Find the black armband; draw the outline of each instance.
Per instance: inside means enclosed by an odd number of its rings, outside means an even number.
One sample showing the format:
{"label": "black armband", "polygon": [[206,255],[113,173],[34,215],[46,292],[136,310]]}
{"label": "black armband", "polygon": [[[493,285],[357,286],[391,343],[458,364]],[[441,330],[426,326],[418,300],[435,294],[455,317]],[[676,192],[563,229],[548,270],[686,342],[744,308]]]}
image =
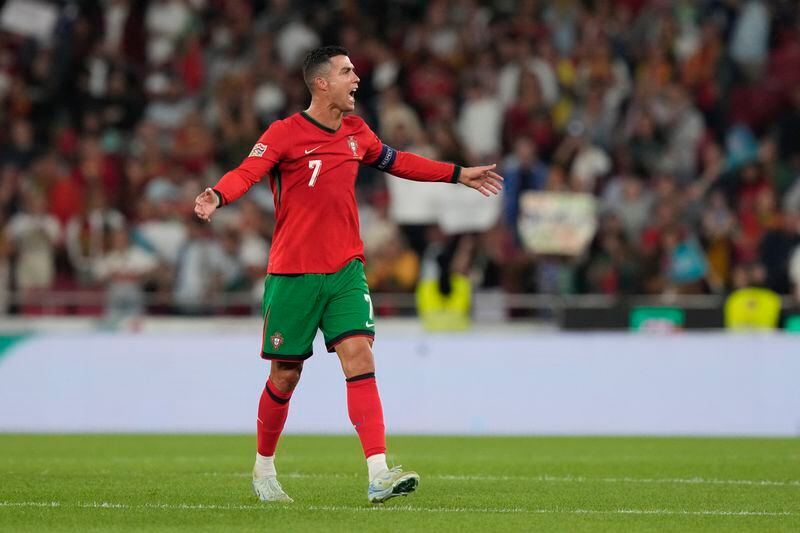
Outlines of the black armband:
{"label": "black armband", "polygon": [[376,161],[369,165],[370,166],[384,172],[390,170],[394,163],[398,151],[383,143],[380,154]]}

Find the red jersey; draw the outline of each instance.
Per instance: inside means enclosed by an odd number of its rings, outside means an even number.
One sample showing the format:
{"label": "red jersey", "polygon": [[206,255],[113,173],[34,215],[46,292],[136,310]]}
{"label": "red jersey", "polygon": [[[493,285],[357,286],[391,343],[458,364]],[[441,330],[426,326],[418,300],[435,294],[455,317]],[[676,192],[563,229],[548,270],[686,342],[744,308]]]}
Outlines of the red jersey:
{"label": "red jersey", "polygon": [[397,176],[418,181],[458,182],[461,166],[433,161],[385,146],[360,117],[351,115],[344,117],[338,130],[327,128],[305,113],[299,113],[271,124],[239,167],[225,174],[214,188],[223,205],[233,202],[269,172],[275,206],[276,222],[267,272],[277,274],[318,273],[334,273],[354,258],[364,261],[363,246],[360,236],[355,184],[359,164],[367,164]]}

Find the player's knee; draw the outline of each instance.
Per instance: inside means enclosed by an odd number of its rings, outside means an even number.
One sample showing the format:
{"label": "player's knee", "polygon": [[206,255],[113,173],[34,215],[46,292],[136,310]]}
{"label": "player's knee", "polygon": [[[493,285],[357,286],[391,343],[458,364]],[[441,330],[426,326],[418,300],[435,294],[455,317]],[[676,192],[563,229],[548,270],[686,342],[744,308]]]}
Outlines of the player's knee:
{"label": "player's knee", "polygon": [[292,392],[299,382],[302,371],[303,363],[291,363],[287,362],[273,361],[270,373],[270,379],[277,388],[283,392]]}
{"label": "player's knee", "polygon": [[349,342],[350,338],[337,347],[337,352],[340,358],[345,375],[348,377],[374,372],[375,368],[373,354],[369,342],[362,338],[356,338]]}
{"label": "player's knee", "polygon": [[359,356],[352,359],[349,362],[347,374],[350,376],[363,374],[373,372],[375,371],[374,361],[371,352],[367,353],[359,354]]}

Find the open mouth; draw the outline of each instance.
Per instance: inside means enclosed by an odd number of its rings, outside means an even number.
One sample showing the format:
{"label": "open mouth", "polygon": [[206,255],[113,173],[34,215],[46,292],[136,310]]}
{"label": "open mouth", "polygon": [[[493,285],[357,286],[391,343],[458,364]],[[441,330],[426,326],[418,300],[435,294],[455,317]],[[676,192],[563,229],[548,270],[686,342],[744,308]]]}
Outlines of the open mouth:
{"label": "open mouth", "polygon": [[356,102],[355,101],[355,94],[357,90],[357,88],[352,90],[351,90],[348,96],[349,101],[352,103]]}

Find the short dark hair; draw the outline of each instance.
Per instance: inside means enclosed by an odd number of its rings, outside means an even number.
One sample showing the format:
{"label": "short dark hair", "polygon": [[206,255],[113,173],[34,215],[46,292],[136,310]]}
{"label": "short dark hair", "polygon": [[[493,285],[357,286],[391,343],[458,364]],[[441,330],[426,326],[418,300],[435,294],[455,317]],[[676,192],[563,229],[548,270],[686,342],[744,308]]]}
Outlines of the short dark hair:
{"label": "short dark hair", "polygon": [[303,63],[303,74],[304,80],[309,89],[312,90],[314,80],[326,64],[330,63],[330,58],[341,55],[349,56],[349,51],[345,48],[341,46],[324,46],[311,50],[306,56]]}

